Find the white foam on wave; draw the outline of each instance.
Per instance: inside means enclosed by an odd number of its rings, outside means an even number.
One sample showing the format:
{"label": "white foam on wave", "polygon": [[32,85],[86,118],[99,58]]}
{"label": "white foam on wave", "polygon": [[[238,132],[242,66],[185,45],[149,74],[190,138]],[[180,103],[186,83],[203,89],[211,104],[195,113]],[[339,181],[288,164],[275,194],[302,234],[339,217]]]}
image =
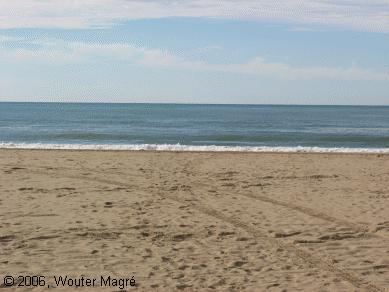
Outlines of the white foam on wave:
{"label": "white foam on wave", "polygon": [[335,147],[305,147],[301,146],[291,147],[249,146],[235,146],[197,145],[165,144],[123,144],[119,145],[115,144],[56,144],[34,143],[20,143],[0,142],[0,149],[36,149],[59,150],[95,150],[136,151],[175,151],[198,152],[270,152],[293,153],[366,153],[389,154],[389,148],[357,148]]}

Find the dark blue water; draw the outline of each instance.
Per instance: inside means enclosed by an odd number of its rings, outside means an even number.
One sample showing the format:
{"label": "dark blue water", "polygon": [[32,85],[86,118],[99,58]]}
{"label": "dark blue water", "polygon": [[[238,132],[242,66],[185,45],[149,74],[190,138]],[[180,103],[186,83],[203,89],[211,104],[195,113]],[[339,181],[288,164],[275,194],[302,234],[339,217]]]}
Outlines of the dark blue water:
{"label": "dark blue water", "polygon": [[290,147],[303,146],[362,148],[389,148],[389,107],[377,106],[372,107],[338,106],[218,105],[147,104],[75,104],[53,103],[0,103],[0,143],[84,144],[163,144],[206,145]]}

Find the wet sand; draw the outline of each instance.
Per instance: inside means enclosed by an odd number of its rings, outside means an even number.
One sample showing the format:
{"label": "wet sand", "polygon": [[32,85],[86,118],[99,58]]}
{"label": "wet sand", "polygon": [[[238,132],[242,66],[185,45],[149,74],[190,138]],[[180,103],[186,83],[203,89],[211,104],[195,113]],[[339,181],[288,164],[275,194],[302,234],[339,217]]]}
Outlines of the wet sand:
{"label": "wet sand", "polygon": [[[202,291],[385,291],[389,288],[389,155],[334,154],[201,153],[25,150],[0,150],[0,276],[45,275],[45,287],[35,287],[34,290],[47,290],[47,285],[55,285],[54,276],[96,278],[99,285],[100,276],[118,279],[135,277],[136,287],[128,286],[123,289],[130,291],[169,291],[173,290]],[[114,286],[99,289],[118,292],[120,287]],[[76,288],[65,286],[54,291],[72,291]],[[16,287],[14,291],[25,291],[27,287]],[[98,285],[81,290],[97,290]]]}

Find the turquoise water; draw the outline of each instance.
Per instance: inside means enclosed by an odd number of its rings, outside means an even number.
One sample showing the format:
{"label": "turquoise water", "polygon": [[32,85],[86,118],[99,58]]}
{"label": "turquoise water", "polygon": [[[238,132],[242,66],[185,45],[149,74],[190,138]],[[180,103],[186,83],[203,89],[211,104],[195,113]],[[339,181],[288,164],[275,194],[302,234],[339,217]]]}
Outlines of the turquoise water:
{"label": "turquoise water", "polygon": [[389,107],[378,106],[370,107],[346,106],[235,105],[194,105],[172,104],[109,104],[21,103],[0,103],[0,145],[17,147],[23,145],[38,146],[55,144],[75,146],[96,145],[128,145],[158,144],[201,146],[281,147],[367,148],[389,148]]}

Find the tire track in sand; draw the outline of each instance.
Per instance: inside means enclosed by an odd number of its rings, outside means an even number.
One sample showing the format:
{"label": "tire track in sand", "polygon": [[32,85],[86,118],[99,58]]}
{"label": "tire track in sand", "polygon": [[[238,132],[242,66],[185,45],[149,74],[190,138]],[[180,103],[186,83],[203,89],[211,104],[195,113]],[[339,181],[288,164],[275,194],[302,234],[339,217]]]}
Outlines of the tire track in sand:
{"label": "tire track in sand", "polygon": [[[222,193],[230,195],[237,195],[242,196],[264,202],[279,206],[305,214],[312,217],[317,218],[333,223],[340,225],[346,226],[352,229],[356,232],[361,233],[367,236],[389,240],[387,236],[377,234],[369,230],[369,226],[367,224],[359,223],[353,223],[346,220],[334,217],[322,212],[306,207],[299,205],[270,198],[266,196],[258,194],[246,193],[236,193],[232,194],[231,192],[222,190]],[[105,175],[106,173],[92,169],[82,167],[82,171],[88,171],[94,173]],[[56,171],[71,170],[70,168],[62,167],[60,168],[52,169]],[[110,180],[107,180],[102,178],[98,180],[103,183],[107,183],[110,184]],[[131,187],[126,184],[120,185],[119,181],[116,185],[128,188]],[[81,178],[78,176],[74,176],[68,175],[69,178],[77,179]],[[94,179],[86,177],[84,174],[84,180],[94,181]],[[198,183],[205,187],[210,187],[210,184]],[[124,175],[124,173],[117,172],[116,175]],[[46,167],[39,167],[44,169]],[[29,169],[26,166],[25,169]],[[136,186],[131,186],[133,188]]]}
{"label": "tire track in sand", "polygon": [[[333,260],[314,255],[307,251],[301,249],[292,243],[283,242],[279,239],[271,237],[250,226],[246,223],[238,219],[224,214],[216,210],[173,195],[168,193],[162,193],[159,191],[154,191],[155,194],[162,198],[167,198],[173,201],[183,204],[188,204],[191,208],[216,219],[232,225],[243,230],[252,236],[257,239],[265,240],[276,247],[285,249],[313,267],[319,268],[321,270],[329,272],[350,283],[357,288],[364,289],[368,291],[376,292],[380,291],[384,292],[385,289],[365,281],[352,272],[346,271],[346,269],[337,265],[335,265]],[[65,173],[61,173],[61,177],[65,177],[75,179],[99,182],[112,185],[130,188],[134,188],[134,185],[106,178],[93,177],[68,175]],[[58,173],[53,173],[49,171],[33,170],[29,170],[29,172],[50,176],[57,175],[58,177]]]}
{"label": "tire track in sand", "polygon": [[[389,239],[388,237],[374,233],[369,230],[369,226],[361,223],[353,223],[346,220],[334,217],[322,212],[317,211],[311,208],[306,207],[299,205],[270,198],[266,196],[258,194],[246,193],[230,193],[232,192],[221,190],[225,194],[242,196],[264,202],[279,206],[302,213],[306,215],[340,225],[346,226],[352,229],[356,232],[362,233],[364,235],[382,239],[387,240]],[[94,170],[82,167],[82,171],[88,171],[94,173],[105,175],[104,172]],[[135,186],[124,183],[124,184],[117,182],[116,185],[128,188],[134,188]],[[68,168],[62,167],[60,168],[52,169],[56,171],[72,170]],[[106,183],[110,184],[111,181],[106,179],[101,178],[98,182]],[[88,178],[85,173],[83,177],[84,180],[95,181],[93,178]],[[76,179],[80,179],[80,176],[69,175],[66,177]],[[210,187],[210,184],[198,183],[205,187]],[[124,173],[118,172],[114,175],[124,175]],[[47,174],[45,172],[41,174]]]}
{"label": "tire track in sand", "polygon": [[[322,212],[315,210],[311,208],[299,205],[292,203],[274,199],[268,197],[264,195],[249,193],[230,193],[232,192],[221,190],[225,194],[237,196],[242,196],[259,201],[268,203],[279,206],[302,213],[309,216],[340,225],[346,226],[352,229],[356,232],[360,232],[367,236],[388,240],[389,238],[385,236],[376,234],[376,233],[370,231],[368,224],[358,223],[353,223],[343,219],[337,218]],[[209,185],[204,184],[202,185],[210,187]]]}
{"label": "tire track in sand", "polygon": [[[315,210],[311,208],[292,203],[270,198],[267,196],[259,194],[255,194],[246,192],[232,193],[228,191],[220,190],[225,194],[237,196],[242,196],[264,202],[279,206],[302,213],[306,215],[340,225],[346,226],[350,228],[354,231],[360,233],[364,235],[382,239],[387,241],[389,238],[388,236],[377,234],[371,231],[368,224],[359,223],[355,223],[342,219],[335,217],[319,211]],[[216,185],[212,185],[197,181],[196,183],[204,187],[217,187]],[[189,165],[187,162],[183,167],[184,170],[183,173],[189,174]]]}

